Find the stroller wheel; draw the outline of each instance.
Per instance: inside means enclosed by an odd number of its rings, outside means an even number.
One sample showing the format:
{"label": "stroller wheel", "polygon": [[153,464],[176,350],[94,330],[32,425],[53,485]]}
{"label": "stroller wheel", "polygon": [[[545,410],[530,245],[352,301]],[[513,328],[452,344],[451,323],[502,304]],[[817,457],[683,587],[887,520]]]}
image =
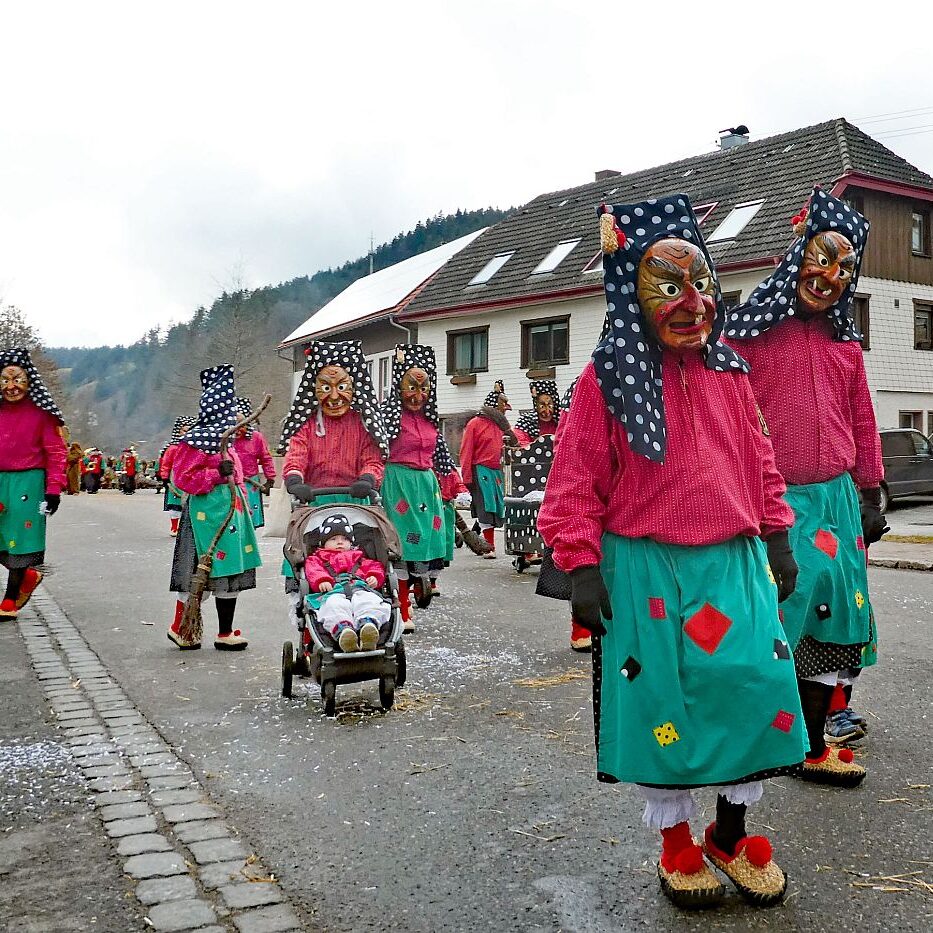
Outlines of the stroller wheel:
{"label": "stroller wheel", "polygon": [[379,679],[379,688],[380,700],[383,710],[387,711],[392,708],[394,701],[394,695],[396,682],[393,676],[389,675]]}
{"label": "stroller wheel", "polygon": [[399,638],[395,650],[397,667],[396,678],[396,686],[400,688],[404,687],[407,677],[407,662],[405,645],[403,639]]}
{"label": "stroller wheel", "polygon": [[292,694],[292,685],[294,662],[294,652],[292,643],[286,640],[283,645],[281,675],[282,680],[281,695],[286,698],[291,698]]}
{"label": "stroller wheel", "polygon": [[523,554],[517,554],[513,561],[513,565],[517,573],[521,574],[530,565]]}
{"label": "stroller wheel", "polygon": [[334,717],[336,712],[336,685],[334,681],[325,681],[321,686],[321,693],[325,715],[328,717]]}
{"label": "stroller wheel", "polygon": [[433,593],[429,584],[425,586],[426,578],[422,577],[416,577],[413,582],[412,588],[416,604],[419,608],[425,609],[429,607],[433,597]]}

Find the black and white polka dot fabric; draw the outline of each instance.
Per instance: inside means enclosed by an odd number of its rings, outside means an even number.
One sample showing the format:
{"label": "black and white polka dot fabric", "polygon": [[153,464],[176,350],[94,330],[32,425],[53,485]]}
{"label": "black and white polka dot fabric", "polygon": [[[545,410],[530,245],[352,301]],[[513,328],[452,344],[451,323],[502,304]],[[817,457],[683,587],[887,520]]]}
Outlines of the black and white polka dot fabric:
{"label": "black and white polka dot fabric", "polygon": [[625,242],[614,253],[604,253],[603,260],[607,314],[601,338],[593,354],[595,374],[610,413],[624,425],[631,450],[655,462],[663,462],[666,449],[666,426],[664,414],[661,347],[648,335],[637,297],[638,266],[646,250],[657,241],[669,238],[683,239],[698,246],[705,256],[713,276],[716,313],[709,342],[703,351],[706,368],[720,372],[748,372],[748,365],[735,351],[721,342],[725,313],[720,286],[687,194],[675,194],[630,205],[601,205],[598,214],[611,213],[617,226],[625,235]]}
{"label": "black and white polka dot fabric", "polygon": [[347,341],[332,343],[316,341],[311,346],[297,392],[287,416],[279,443],[279,452],[284,454],[291,437],[319,412],[315,391],[315,380],[320,370],[329,365],[342,366],[353,379],[353,395],[350,407],[359,413],[367,431],[380,448],[384,457],[388,457],[388,446],[375,392],[360,341]]}
{"label": "black and white polka dot fabric", "polygon": [[558,420],[562,403],[558,393],[556,381],[548,379],[530,381],[529,387],[534,407],[532,411],[522,414],[516,422],[516,428],[523,430],[530,438],[537,438],[540,434],[540,422],[536,405],[538,397],[542,395],[548,395],[552,398],[554,406],[554,421]]}
{"label": "black and white polka dot fabric", "polygon": [[180,443],[193,447],[206,454],[215,454],[219,452],[221,437],[225,431],[236,423],[236,402],[233,367],[231,364],[221,364],[201,371],[200,378],[203,391],[199,404],[199,417],[189,431],[181,437]]}
{"label": "black and white polka dot fabric", "polygon": [[[0,370],[9,366],[16,366],[24,370],[29,379],[29,385],[28,396],[36,406],[50,414],[58,420],[60,424],[64,424],[64,419],[62,413],[45,386],[38,371],[35,366],[27,349],[23,348],[2,348],[0,352]],[[0,397],[0,408],[5,404]]]}
{"label": "black and white polka dot fabric", "polygon": [[178,443],[186,431],[196,424],[198,419],[194,416],[187,415],[176,418],[173,427],[170,440],[169,445]]}
{"label": "black and white polka dot fabric", "polygon": [[[236,397],[236,404],[237,414],[244,419],[249,418],[252,414],[252,408],[251,399],[247,397]],[[244,436],[248,438],[252,436],[253,430],[252,425],[248,425]]]}
{"label": "black and white polka dot fabric", "polygon": [[578,375],[572,382],[561,398],[560,405],[563,412],[569,411],[571,405],[574,392],[580,377]]}
{"label": "black and white polka dot fabric", "polygon": [[500,396],[505,394],[504,388],[504,384],[502,380],[496,380],[493,390],[488,393],[483,402],[483,406],[492,408],[496,407]]}
{"label": "black and white polka dot fabric", "polygon": [[835,340],[841,342],[861,341],[862,336],[856,329],[852,314],[852,299],[855,295],[859,273],[870,226],[866,218],[843,201],[815,186],[811,197],[807,214],[805,235],[797,238],[773,273],[753,290],[748,299],[731,310],[725,332],[728,338],[753,339],[796,313],[797,290],[805,249],[810,238],[819,233],[833,231],[846,236],[852,244],[857,259],[852,278],[840,297],[826,312],[832,321]]}

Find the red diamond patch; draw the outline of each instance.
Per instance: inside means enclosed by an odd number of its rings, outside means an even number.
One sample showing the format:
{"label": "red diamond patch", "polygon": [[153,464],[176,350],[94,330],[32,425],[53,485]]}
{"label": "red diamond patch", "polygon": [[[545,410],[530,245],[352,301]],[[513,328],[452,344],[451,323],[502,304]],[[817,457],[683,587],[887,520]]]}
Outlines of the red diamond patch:
{"label": "red diamond patch", "polygon": [[838,549],[838,539],[831,532],[821,529],[817,531],[814,540],[814,545],[828,555],[831,559],[835,559]]}
{"label": "red diamond patch", "polygon": [[664,599],[659,597],[649,597],[649,611],[651,619],[666,619],[666,612]]}
{"label": "red diamond patch", "polygon": [[225,559],[226,555],[227,554],[223,551],[217,551],[216,554],[217,559],[221,561]]}
{"label": "red diamond patch", "polygon": [[707,602],[703,607],[688,620],[684,627],[685,634],[689,637],[703,650],[711,655],[716,651],[721,641],[733,623],[729,618]]}
{"label": "red diamond patch", "polygon": [[790,732],[795,720],[795,715],[786,711],[780,710],[776,715],[772,723],[773,727],[786,733]]}
{"label": "red diamond patch", "polygon": [[410,507],[409,503],[404,500],[399,500],[395,505],[395,509],[399,515],[404,515],[409,511]]}
{"label": "red diamond patch", "polygon": [[24,522],[24,527],[27,529],[31,529],[33,526],[32,520],[28,520]]}
{"label": "red diamond patch", "polygon": [[857,549],[864,552],[865,548],[863,536],[859,535],[856,540]]}
{"label": "red diamond patch", "polygon": [[443,519],[439,516],[435,515],[433,519],[433,527],[435,531],[439,531],[443,525]]}

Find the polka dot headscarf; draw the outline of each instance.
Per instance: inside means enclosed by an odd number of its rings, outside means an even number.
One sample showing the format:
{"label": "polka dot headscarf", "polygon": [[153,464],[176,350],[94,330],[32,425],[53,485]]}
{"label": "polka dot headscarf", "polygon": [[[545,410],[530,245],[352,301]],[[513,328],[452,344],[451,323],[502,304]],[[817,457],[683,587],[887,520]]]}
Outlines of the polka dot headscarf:
{"label": "polka dot headscarf", "polygon": [[192,428],[180,439],[180,443],[193,447],[206,454],[219,454],[221,435],[236,422],[236,401],[233,368],[231,364],[221,364],[203,370],[200,375],[203,391],[199,406],[199,416]]}
{"label": "polka dot headscarf", "polygon": [[360,341],[346,341],[335,343],[328,343],[316,341],[311,346],[297,392],[285,421],[279,445],[279,452],[284,454],[291,437],[318,413],[318,405],[314,390],[317,375],[326,365],[337,365],[343,367],[353,379],[353,395],[350,407],[359,413],[367,431],[380,448],[384,457],[388,457],[388,446],[371,377],[367,367]]}
{"label": "polka dot headscarf", "polygon": [[497,380],[494,384],[493,390],[488,393],[483,402],[483,407],[495,408],[498,402],[500,396],[505,394],[504,385],[503,380]]}
{"label": "polka dot headscarf", "polygon": [[[35,405],[53,416],[60,424],[64,424],[64,419],[62,413],[45,386],[38,371],[35,366],[27,349],[23,348],[2,348],[0,352],[0,370],[9,366],[17,366],[25,371],[29,379],[29,386],[28,395]],[[4,407],[4,402],[0,398],[0,408]]]}
{"label": "polka dot headscarf", "polygon": [[[252,414],[252,408],[251,399],[247,397],[236,397],[236,405],[237,413],[245,419],[249,418]],[[253,427],[251,423],[247,428],[245,433],[245,437],[251,437],[253,432]]]}
{"label": "polka dot headscarf", "polygon": [[180,442],[184,432],[191,428],[198,421],[197,417],[187,415],[176,418],[172,431],[169,445]]}
{"label": "polka dot headscarf", "polygon": [[560,403],[562,412],[569,411],[571,405],[574,392],[580,377],[578,375],[565,392],[561,399]]}
{"label": "polka dot headscarf", "polygon": [[749,371],[746,362],[720,340],[726,317],[719,283],[687,194],[675,194],[630,205],[601,205],[598,214],[612,214],[617,230],[624,234],[614,252],[604,252],[603,261],[607,314],[601,338],[593,354],[595,374],[610,413],[625,427],[631,450],[655,462],[664,462],[666,447],[666,425],[664,413],[661,346],[648,335],[637,297],[637,270],[643,254],[656,241],[667,238],[678,238],[697,245],[704,254],[713,275],[716,313],[709,342],[703,351],[706,367],[717,372]]}
{"label": "polka dot headscarf", "polygon": [[401,381],[406,372],[413,368],[421,368],[426,372],[430,380],[431,390],[422,411],[424,415],[438,430],[438,441],[434,455],[434,469],[444,476],[448,475],[454,468],[447,446],[442,437],[437,406],[437,375],[435,351],[428,345],[407,344],[395,346],[392,358],[392,377],[390,393],[380,409],[381,418],[389,444],[398,437],[401,427],[402,402],[401,397]]}
{"label": "polka dot headscarf", "polygon": [[552,398],[554,406],[554,421],[559,419],[562,402],[559,396],[556,381],[548,379],[530,381],[529,387],[534,407],[531,411],[520,416],[516,423],[516,427],[522,430],[530,437],[534,439],[540,435],[540,421],[536,405],[538,397],[542,395],[548,395]]}
{"label": "polka dot headscarf", "polygon": [[856,263],[852,278],[840,297],[826,312],[832,322],[835,340],[840,342],[861,341],[862,335],[857,331],[852,315],[852,299],[855,293],[863,255],[869,231],[869,223],[866,218],[839,199],[815,187],[810,199],[804,235],[797,238],[774,272],[753,290],[747,301],[731,309],[725,334],[730,338],[753,339],[787,318],[795,315],[800,271],[807,243],[815,234],[831,231],[839,232],[848,238],[855,251]]}

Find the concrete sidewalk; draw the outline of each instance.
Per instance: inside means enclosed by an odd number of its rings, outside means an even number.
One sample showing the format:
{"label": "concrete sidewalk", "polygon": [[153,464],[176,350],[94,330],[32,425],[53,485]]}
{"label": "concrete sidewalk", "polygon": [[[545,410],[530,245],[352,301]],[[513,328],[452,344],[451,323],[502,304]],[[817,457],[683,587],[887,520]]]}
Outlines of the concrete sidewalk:
{"label": "concrete sidewalk", "polygon": [[869,564],[873,566],[910,570],[933,571],[933,543],[911,543],[896,541],[890,541],[885,538],[869,547]]}

